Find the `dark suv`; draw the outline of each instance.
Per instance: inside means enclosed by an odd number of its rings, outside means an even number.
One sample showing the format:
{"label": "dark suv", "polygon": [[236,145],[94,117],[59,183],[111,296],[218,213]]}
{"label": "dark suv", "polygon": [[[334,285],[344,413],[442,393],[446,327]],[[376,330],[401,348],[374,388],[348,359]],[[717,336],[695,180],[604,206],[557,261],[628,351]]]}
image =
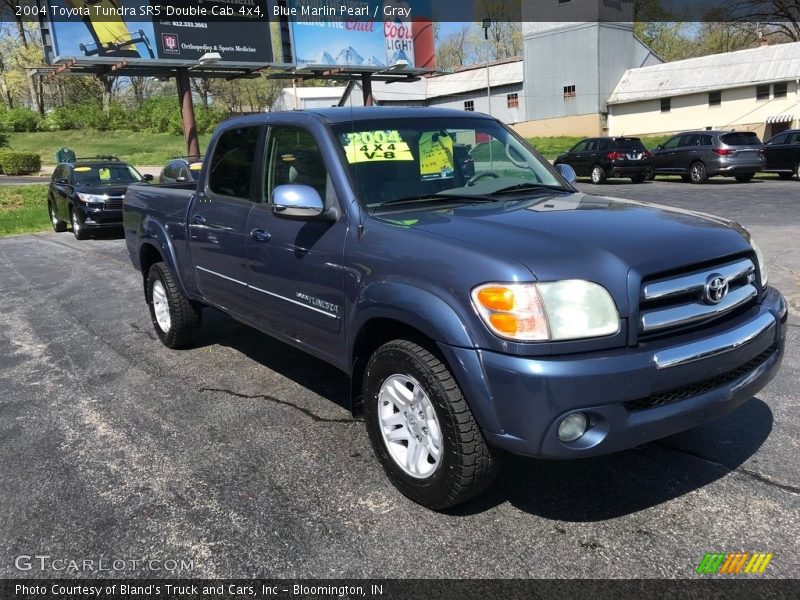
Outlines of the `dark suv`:
{"label": "dark suv", "polygon": [[557,157],[554,164],[566,164],[572,167],[578,176],[590,176],[593,184],[601,184],[609,177],[628,177],[635,183],[640,183],[652,175],[651,153],[644,146],[639,138],[631,137],[601,137],[586,139],[580,142],[567,152]]}
{"label": "dark suv", "polygon": [[114,157],[97,157],[88,159],[80,158],[61,163],[56,166],[49,186],[48,197],[48,209],[54,232],[64,232],[69,222],[76,239],[85,239],[91,230],[110,227],[121,227],[123,202],[128,184],[152,180],[152,176],[148,175],[142,176],[136,169]]}
{"label": "dark suv", "polygon": [[733,176],[739,182],[749,182],[756,173],[764,169],[764,148],[762,142],[754,132],[740,131],[703,131],[678,133],[653,151],[653,166],[656,175],[680,175],[683,181],[699,184],[714,176]]}
{"label": "dark suv", "polygon": [[765,171],[777,173],[781,179],[789,179],[795,174],[800,180],[800,129],[795,130],[790,130],[779,133],[766,142],[765,147],[766,162]]}

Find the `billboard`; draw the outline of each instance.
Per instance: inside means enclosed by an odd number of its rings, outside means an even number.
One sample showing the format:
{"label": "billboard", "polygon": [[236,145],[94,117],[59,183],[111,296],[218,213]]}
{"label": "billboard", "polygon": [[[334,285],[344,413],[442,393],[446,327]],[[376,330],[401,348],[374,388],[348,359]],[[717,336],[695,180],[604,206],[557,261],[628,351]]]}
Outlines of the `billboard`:
{"label": "billboard", "polygon": [[47,0],[52,50],[49,60],[55,64],[72,58],[81,64],[110,62],[102,59],[124,59],[129,62],[180,64],[195,63],[205,53],[216,52],[221,56],[220,66],[242,65],[247,66],[273,64],[273,37],[275,28],[270,27],[268,2],[249,3],[250,14],[242,13],[242,0],[170,0],[168,4],[157,0]]}
{"label": "billboard", "polygon": [[290,0],[288,16],[291,22],[292,48],[297,67],[320,66],[363,68],[384,68],[403,63],[410,68],[435,69],[435,58],[431,0]]}

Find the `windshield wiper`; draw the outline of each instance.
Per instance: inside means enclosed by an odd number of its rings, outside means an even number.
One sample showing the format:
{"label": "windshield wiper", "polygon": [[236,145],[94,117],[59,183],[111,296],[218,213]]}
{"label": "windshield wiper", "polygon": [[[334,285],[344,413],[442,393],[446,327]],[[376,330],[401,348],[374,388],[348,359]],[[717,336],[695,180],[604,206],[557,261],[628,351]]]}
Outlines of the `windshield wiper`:
{"label": "windshield wiper", "polygon": [[496,199],[486,195],[452,194],[444,193],[440,194],[436,194],[411,196],[399,198],[387,201],[368,205],[369,208],[378,208],[403,204],[410,204],[444,200],[458,202],[466,201],[471,202],[495,202]]}
{"label": "windshield wiper", "polygon": [[573,192],[559,185],[536,183],[519,183],[496,190],[487,194],[489,196],[514,193],[518,193],[543,189],[545,189],[562,192],[569,193]]}

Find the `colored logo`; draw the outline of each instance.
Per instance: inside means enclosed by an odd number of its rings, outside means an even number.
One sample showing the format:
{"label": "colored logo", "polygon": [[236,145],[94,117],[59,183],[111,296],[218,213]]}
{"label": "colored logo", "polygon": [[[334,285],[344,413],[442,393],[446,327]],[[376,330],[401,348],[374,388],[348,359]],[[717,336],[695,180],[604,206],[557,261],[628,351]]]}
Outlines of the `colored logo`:
{"label": "colored logo", "polygon": [[162,41],[163,49],[165,53],[180,54],[180,52],[178,36],[174,34],[162,34]]}
{"label": "colored logo", "polygon": [[773,557],[773,553],[759,553],[740,552],[736,553],[706,553],[703,559],[696,569],[697,574],[762,574],[765,570]]}

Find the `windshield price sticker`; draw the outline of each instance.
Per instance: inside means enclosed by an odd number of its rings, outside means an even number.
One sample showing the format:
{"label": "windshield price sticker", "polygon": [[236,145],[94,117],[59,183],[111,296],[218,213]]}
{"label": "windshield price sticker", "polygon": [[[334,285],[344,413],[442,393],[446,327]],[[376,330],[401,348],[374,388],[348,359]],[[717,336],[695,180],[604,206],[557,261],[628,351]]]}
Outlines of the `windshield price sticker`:
{"label": "windshield price sticker", "polygon": [[345,148],[348,163],[356,163],[380,161],[413,161],[414,159],[408,144],[403,141],[398,131],[388,130],[384,131],[369,131],[348,133]]}
{"label": "windshield price sticker", "polygon": [[454,174],[454,146],[453,139],[445,132],[424,133],[419,141],[420,157],[420,174],[423,179],[436,178],[451,178]]}

